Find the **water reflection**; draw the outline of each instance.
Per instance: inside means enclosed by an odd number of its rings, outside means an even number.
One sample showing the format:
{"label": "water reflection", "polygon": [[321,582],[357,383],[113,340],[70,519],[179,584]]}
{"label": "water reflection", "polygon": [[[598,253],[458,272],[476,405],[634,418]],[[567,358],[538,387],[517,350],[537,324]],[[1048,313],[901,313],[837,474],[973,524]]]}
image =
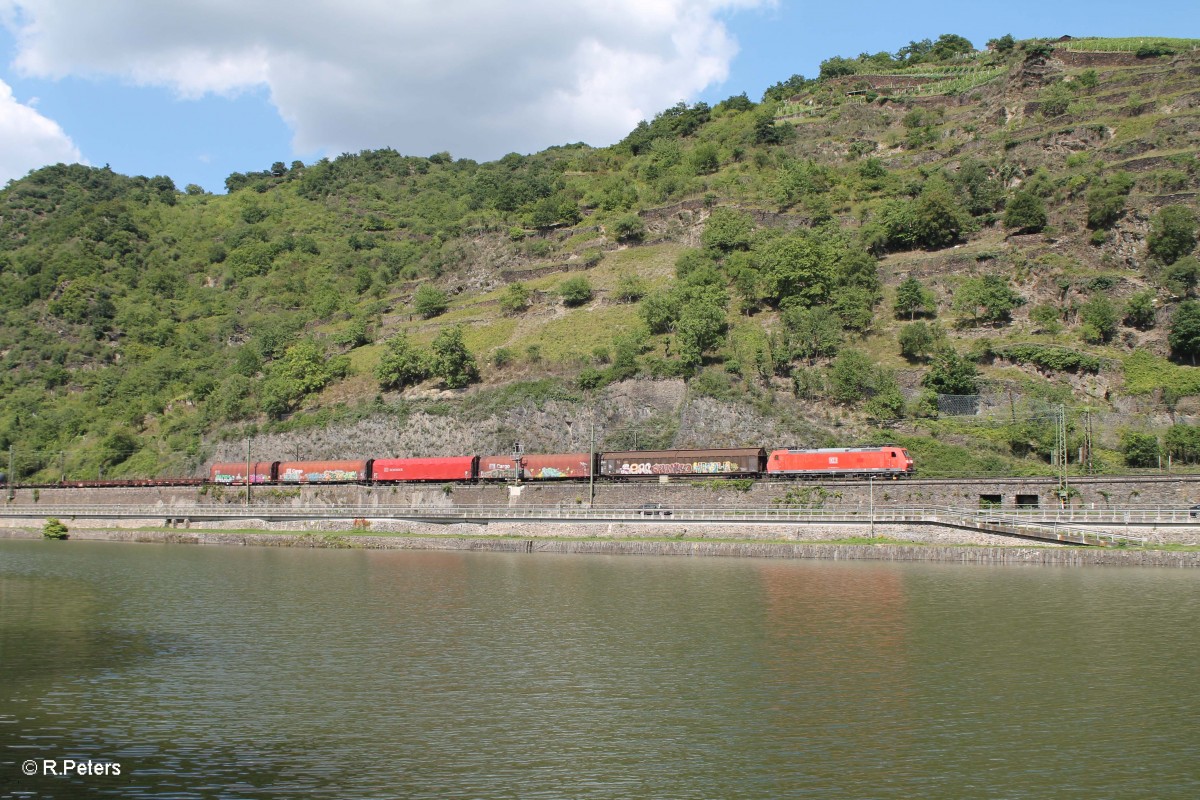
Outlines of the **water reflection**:
{"label": "water reflection", "polygon": [[[102,797],[533,798],[882,797],[1190,797],[1200,790],[1189,762],[1200,736],[1186,699],[1198,675],[1188,620],[1200,610],[1195,578],[1168,571],[1038,569],[527,555],[204,548],[71,542],[66,548],[0,541],[0,797]],[[118,760],[126,769],[118,779],[26,779],[18,768],[26,756]]]}

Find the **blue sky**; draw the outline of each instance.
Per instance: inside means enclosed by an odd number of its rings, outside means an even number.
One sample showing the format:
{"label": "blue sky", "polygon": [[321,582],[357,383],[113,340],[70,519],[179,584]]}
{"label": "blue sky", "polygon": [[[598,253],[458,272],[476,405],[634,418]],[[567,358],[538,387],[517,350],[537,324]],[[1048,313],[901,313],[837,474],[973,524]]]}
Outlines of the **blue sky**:
{"label": "blue sky", "polygon": [[795,73],[813,77],[826,57],[898,49],[910,41],[957,33],[982,48],[987,39],[1009,33],[1018,38],[1071,35],[1200,37],[1200,12],[1194,0],[1131,3],[1106,0],[1011,0],[1001,3],[860,0],[854,3],[743,0],[529,0],[508,6],[485,0],[406,0],[383,4],[369,0],[179,0],[0,0],[0,183],[49,162],[79,160],[127,174],[170,175],[181,189],[192,182],[219,193],[230,172],[267,169],[270,164],[389,146],[408,154],[425,155],[442,150],[482,160],[579,140],[602,146],[618,139],[638,121],[680,100],[716,102],[743,91],[756,101],[766,87]]}

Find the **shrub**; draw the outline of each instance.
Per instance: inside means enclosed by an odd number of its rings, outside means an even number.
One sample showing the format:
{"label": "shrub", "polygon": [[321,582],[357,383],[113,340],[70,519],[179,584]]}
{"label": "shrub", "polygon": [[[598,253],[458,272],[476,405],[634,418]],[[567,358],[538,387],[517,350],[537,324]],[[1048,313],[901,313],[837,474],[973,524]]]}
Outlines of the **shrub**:
{"label": "shrub", "polygon": [[1129,431],[1121,435],[1121,448],[1126,465],[1132,467],[1155,467],[1159,466],[1160,446],[1156,435]]}
{"label": "shrub", "polygon": [[638,242],[643,240],[646,234],[646,226],[640,217],[636,214],[631,213],[621,217],[613,223],[612,232],[617,240],[621,242]]}
{"label": "shrub", "polygon": [[616,288],[616,298],[622,302],[631,303],[640,300],[646,293],[646,284],[640,277],[634,274],[624,274],[619,279]]}
{"label": "shrub", "polygon": [[505,315],[514,316],[528,309],[530,305],[531,291],[523,284],[519,282],[508,285],[501,296],[499,302],[501,310]]}
{"label": "shrub", "polygon": [[1155,292],[1151,289],[1146,289],[1131,296],[1125,306],[1125,323],[1133,327],[1144,331],[1154,326],[1156,310],[1155,306],[1156,302]]}
{"label": "shrub", "polygon": [[1104,295],[1094,295],[1080,309],[1080,316],[1085,326],[1084,340],[1092,343],[1108,343],[1116,333],[1118,321],[1118,312],[1110,300]]}
{"label": "shrub", "polygon": [[1200,304],[1195,301],[1185,301],[1179,305],[1171,320],[1168,341],[1173,355],[1179,358],[1187,358],[1195,366],[1196,356],[1200,354]]}
{"label": "shrub", "polygon": [[1016,228],[1020,232],[1037,232],[1042,230],[1047,223],[1048,219],[1044,203],[1040,198],[1029,192],[1017,192],[1006,208],[1004,218],[1004,226],[1011,228]]}
{"label": "shrub", "polygon": [[1196,245],[1196,218],[1191,210],[1183,206],[1175,205],[1164,207],[1153,216],[1149,235],[1147,240],[1149,253],[1163,263],[1169,265],[1192,252]]}
{"label": "shrub", "polygon": [[1045,369],[1075,372],[1085,371],[1094,373],[1099,372],[1104,362],[1098,357],[1063,347],[1031,343],[1014,345],[998,349],[995,355],[1017,363],[1027,363]]}
{"label": "shrub", "polygon": [[585,276],[577,275],[564,280],[559,286],[558,291],[563,300],[564,304],[570,307],[580,306],[590,301],[593,295],[591,284]]}
{"label": "shrub", "polygon": [[65,540],[69,538],[69,532],[67,526],[58,519],[50,516],[47,520],[43,528],[43,538],[50,540]]}
{"label": "shrub", "polygon": [[413,305],[414,311],[425,319],[429,319],[445,312],[448,307],[448,298],[445,292],[429,284],[422,284],[413,295]]}

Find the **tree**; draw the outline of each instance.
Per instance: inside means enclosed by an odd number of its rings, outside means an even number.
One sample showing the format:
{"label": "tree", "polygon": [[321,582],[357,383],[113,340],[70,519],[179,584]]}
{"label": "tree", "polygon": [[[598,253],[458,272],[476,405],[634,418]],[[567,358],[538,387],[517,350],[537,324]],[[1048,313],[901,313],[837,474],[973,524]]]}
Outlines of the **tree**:
{"label": "tree", "polygon": [[908,314],[910,321],[918,315],[932,314],[935,304],[935,298],[932,292],[926,289],[917,278],[910,276],[902,281],[897,288],[896,296],[893,307],[895,316],[900,317]]}
{"label": "tree", "polygon": [[454,389],[461,388],[479,379],[475,358],[465,346],[462,325],[457,325],[440,331],[433,341],[429,360],[430,372],[433,376],[440,378],[446,387]]}
{"label": "tree", "polygon": [[670,291],[660,290],[649,293],[643,298],[639,307],[639,314],[652,334],[660,334],[670,332],[678,318],[679,309]]}
{"label": "tree", "polygon": [[429,319],[445,312],[449,305],[447,293],[427,283],[418,288],[413,297],[413,305],[414,311],[425,319]]}
{"label": "tree", "polygon": [[858,63],[853,59],[837,56],[825,60],[820,63],[818,80],[823,80],[856,74],[859,68]]}
{"label": "tree", "polygon": [[1164,446],[1174,462],[1191,464],[1200,462],[1200,426],[1181,424],[1175,424],[1169,428],[1164,438]]}
{"label": "tree", "polygon": [[866,354],[856,349],[846,349],[841,351],[831,364],[828,371],[830,395],[837,403],[848,404],[867,398],[874,387],[875,367]]}
{"label": "tree", "polygon": [[426,357],[410,343],[405,333],[401,332],[387,340],[385,349],[375,370],[375,375],[383,389],[401,390],[410,385],[416,384],[428,377],[429,371]]}
{"label": "tree", "polygon": [[820,304],[826,301],[835,282],[838,252],[836,242],[818,232],[798,231],[787,235],[774,238],[759,246],[752,254],[754,266],[762,278],[762,294],[767,301],[777,306],[793,303],[810,306]]}
{"label": "tree", "polygon": [[1178,205],[1165,206],[1152,217],[1150,232],[1147,239],[1149,253],[1164,264],[1171,265],[1184,256],[1190,254],[1196,245],[1196,218],[1193,212],[1186,207]]}
{"label": "tree", "polygon": [[701,366],[703,353],[715,347],[719,342],[726,326],[726,299],[723,292],[709,291],[690,292],[686,302],[682,306],[675,328],[676,341],[681,363],[693,371]]}
{"label": "tree", "polygon": [[1133,467],[1158,467],[1161,450],[1158,439],[1154,434],[1126,431],[1121,436],[1122,451],[1126,465]]}
{"label": "tree", "polygon": [[991,323],[996,323],[1008,320],[1012,310],[1024,301],[1012,288],[1007,277],[993,274],[969,278],[961,283],[955,296],[954,306],[956,310],[971,313],[973,324],[977,324],[981,320]]}
{"label": "tree", "polygon": [[782,315],[783,329],[781,333],[781,345],[788,360],[800,358],[806,359],[811,366],[816,358],[831,357],[837,354],[843,339],[840,320],[825,305],[811,308],[794,307],[786,310]]}
{"label": "tree", "polygon": [[905,326],[901,331],[898,338],[901,355],[911,361],[925,359],[945,345],[945,336],[940,327],[935,323],[931,325],[921,321],[917,321]]}
{"label": "tree", "polygon": [[581,274],[566,279],[559,286],[558,291],[563,300],[564,304],[570,307],[580,306],[589,302],[592,298],[593,293],[591,285],[587,278]]}
{"label": "tree", "polygon": [[717,208],[712,211],[700,238],[705,248],[724,252],[749,249],[755,223],[748,214],[727,208]]}
{"label": "tree", "polygon": [[959,35],[951,34],[941,34],[933,44],[929,51],[925,60],[933,60],[942,61],[949,60],[959,55],[964,55],[974,52],[974,45],[967,39]]}
{"label": "tree", "polygon": [[937,249],[949,246],[960,240],[964,227],[964,222],[959,210],[959,206],[948,186],[944,181],[931,179],[926,184],[912,210],[912,234],[916,243],[927,249]]}
{"label": "tree", "polygon": [[948,347],[939,351],[934,357],[930,370],[922,379],[922,385],[940,394],[953,395],[968,395],[975,394],[977,390],[978,372],[974,364]]}
{"label": "tree", "polygon": [[646,235],[647,229],[641,217],[631,212],[619,218],[612,224],[612,232],[617,241],[629,243],[642,241]]}
{"label": "tree", "polygon": [[1168,334],[1168,342],[1172,352],[1177,358],[1188,358],[1194,367],[1196,363],[1196,356],[1200,354],[1200,303],[1188,300],[1180,304],[1172,317]]}
{"label": "tree", "polygon": [[988,40],[986,44],[988,48],[1000,53],[1007,53],[1012,51],[1015,46],[1015,38],[1010,34],[1004,34],[1006,35]]}
{"label": "tree", "polygon": [[874,304],[875,296],[865,288],[856,286],[838,288],[832,305],[834,310],[844,327],[848,330],[863,332],[869,330],[874,322]]}
{"label": "tree", "polygon": [[1032,233],[1040,231],[1047,225],[1048,218],[1044,203],[1038,196],[1026,191],[1018,191],[1009,202],[1005,210],[1004,225],[1010,228],[1016,228],[1019,233]]}
{"label": "tree", "polygon": [[700,142],[693,150],[689,159],[692,170],[697,175],[706,175],[717,171],[720,167],[720,156],[717,146],[711,142]]}

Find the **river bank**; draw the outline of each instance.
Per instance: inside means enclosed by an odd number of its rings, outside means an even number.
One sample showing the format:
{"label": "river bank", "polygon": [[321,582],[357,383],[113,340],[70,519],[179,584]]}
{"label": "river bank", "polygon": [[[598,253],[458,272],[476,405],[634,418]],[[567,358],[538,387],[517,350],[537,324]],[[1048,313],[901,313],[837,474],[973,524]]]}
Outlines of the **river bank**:
{"label": "river bank", "polygon": [[[587,537],[557,538],[552,532],[534,537],[503,535],[471,536],[457,532],[437,534],[422,533],[366,534],[326,532],[307,533],[262,531],[81,529],[70,531],[71,539],[101,541],[177,544],[352,549],[374,549],[540,553],[847,560],[867,560],[1075,566],[1135,566],[1200,567],[1200,552],[1143,549],[977,544],[932,544],[893,542],[869,542],[865,543],[741,540],[717,540]],[[0,529],[0,539],[39,539],[42,532],[31,528]]]}

